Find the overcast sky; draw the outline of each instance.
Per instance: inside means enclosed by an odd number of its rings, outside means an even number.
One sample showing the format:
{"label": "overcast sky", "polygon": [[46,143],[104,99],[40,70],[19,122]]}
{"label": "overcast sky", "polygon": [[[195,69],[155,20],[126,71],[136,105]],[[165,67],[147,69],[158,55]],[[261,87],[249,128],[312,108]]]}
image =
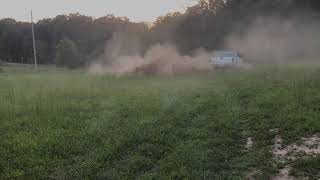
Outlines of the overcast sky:
{"label": "overcast sky", "polygon": [[174,11],[183,11],[187,7],[195,4],[196,0],[0,0],[0,18],[5,18],[9,17],[14,18],[20,21],[29,21],[30,17],[30,10],[33,9],[34,18],[37,20],[48,17],[54,17],[60,14],[66,14],[78,12],[81,14],[97,17],[104,16],[108,14],[113,14],[117,16],[127,16],[130,20],[138,22],[142,21],[149,22],[154,20],[158,16]]}

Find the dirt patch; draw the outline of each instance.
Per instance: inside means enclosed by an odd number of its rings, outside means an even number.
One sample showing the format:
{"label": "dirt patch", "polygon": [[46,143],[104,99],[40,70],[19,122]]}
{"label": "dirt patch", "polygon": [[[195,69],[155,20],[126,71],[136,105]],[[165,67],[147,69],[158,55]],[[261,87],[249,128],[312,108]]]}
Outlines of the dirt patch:
{"label": "dirt patch", "polygon": [[295,180],[296,178],[292,176],[290,176],[290,172],[292,169],[292,167],[288,166],[287,166],[282,169],[280,171],[278,175],[272,178],[272,180]]}
{"label": "dirt patch", "polygon": [[274,134],[272,135],[277,134],[279,133],[279,129],[277,128],[273,128],[275,129],[269,129],[269,133]]}
{"label": "dirt patch", "polygon": [[[299,157],[303,156],[307,156],[316,157],[320,155],[320,137],[319,135],[315,135],[307,137],[302,138],[299,142],[291,144],[286,146],[283,144],[283,140],[281,136],[280,135],[276,135],[274,141],[273,149],[272,152],[276,160],[286,166],[282,169],[281,169],[278,175],[272,178],[273,180],[298,179],[289,175],[292,168],[290,165],[292,162],[296,161]],[[308,179],[304,177],[299,179]]]}
{"label": "dirt patch", "polygon": [[254,171],[249,172],[245,177],[244,179],[247,180],[255,180],[256,179],[255,176],[261,172],[257,170],[252,170]]}
{"label": "dirt patch", "polygon": [[248,150],[252,148],[254,143],[253,144],[253,139],[254,138],[251,137],[247,138],[247,141],[245,146],[247,150],[248,148]]}
{"label": "dirt patch", "polygon": [[320,155],[320,136],[316,135],[309,137],[302,138],[300,142],[285,146],[283,146],[283,141],[281,137],[282,136],[277,135],[274,140],[273,155],[278,159],[290,160],[294,160],[301,155],[306,155],[315,157]]}

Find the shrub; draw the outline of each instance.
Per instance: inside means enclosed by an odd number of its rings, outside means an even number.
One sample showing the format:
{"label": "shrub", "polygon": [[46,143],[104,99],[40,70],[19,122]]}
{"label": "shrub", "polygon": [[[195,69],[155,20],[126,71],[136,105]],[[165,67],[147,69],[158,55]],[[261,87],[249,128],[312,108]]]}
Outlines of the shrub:
{"label": "shrub", "polygon": [[62,67],[66,67],[72,69],[80,67],[84,65],[84,62],[77,46],[72,40],[68,39],[63,39],[65,40],[62,40],[58,43],[57,48],[55,61],[56,65]]}

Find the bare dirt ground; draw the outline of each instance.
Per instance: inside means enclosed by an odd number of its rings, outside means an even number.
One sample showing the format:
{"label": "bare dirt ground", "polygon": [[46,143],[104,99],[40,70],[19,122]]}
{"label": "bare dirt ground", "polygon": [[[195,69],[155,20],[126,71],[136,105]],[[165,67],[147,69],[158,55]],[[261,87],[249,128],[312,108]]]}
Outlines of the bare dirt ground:
{"label": "bare dirt ground", "polygon": [[[283,143],[283,139],[280,135],[276,135],[274,142],[272,153],[273,153],[275,159],[279,162],[284,164],[286,166],[280,170],[278,175],[275,176],[271,179],[276,180],[292,180],[297,179],[297,178],[290,175],[291,169],[292,171],[292,166],[289,164],[295,161],[300,157],[303,156],[307,156],[316,157],[320,155],[320,137],[319,135],[315,135],[301,138],[301,140],[295,143],[288,145],[285,146]],[[306,177],[301,177],[298,179],[309,179]]]}
{"label": "bare dirt ground", "polygon": [[[319,134],[302,138],[298,141],[292,144],[286,145],[285,146],[284,141],[279,134],[279,129],[272,129],[268,132],[275,134],[274,143],[272,150],[273,157],[275,158],[276,162],[283,165],[279,170],[278,174],[270,178],[273,180],[283,180],[310,179],[307,177],[295,177],[290,174],[293,169],[292,164],[297,160],[303,156],[316,157],[320,156],[320,136]],[[245,148],[248,150],[252,149],[254,144],[254,139],[251,137],[247,137],[246,140]],[[258,174],[260,170],[253,170],[247,174],[245,179],[250,180],[256,179],[253,177]]]}

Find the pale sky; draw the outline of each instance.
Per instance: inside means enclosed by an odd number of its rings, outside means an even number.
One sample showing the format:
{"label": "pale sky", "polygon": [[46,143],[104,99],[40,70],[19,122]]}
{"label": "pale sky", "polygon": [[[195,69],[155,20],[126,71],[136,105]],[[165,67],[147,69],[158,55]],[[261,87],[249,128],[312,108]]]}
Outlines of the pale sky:
{"label": "pale sky", "polygon": [[157,17],[173,11],[184,11],[189,6],[195,4],[198,0],[0,0],[0,18],[14,18],[20,21],[30,21],[30,11],[33,10],[34,17],[35,21],[43,18],[54,17],[60,14],[66,14],[79,12],[81,14],[96,17],[100,17],[109,14],[113,14],[116,16],[126,16],[131,20],[137,22],[143,21],[148,22],[153,21]]}

